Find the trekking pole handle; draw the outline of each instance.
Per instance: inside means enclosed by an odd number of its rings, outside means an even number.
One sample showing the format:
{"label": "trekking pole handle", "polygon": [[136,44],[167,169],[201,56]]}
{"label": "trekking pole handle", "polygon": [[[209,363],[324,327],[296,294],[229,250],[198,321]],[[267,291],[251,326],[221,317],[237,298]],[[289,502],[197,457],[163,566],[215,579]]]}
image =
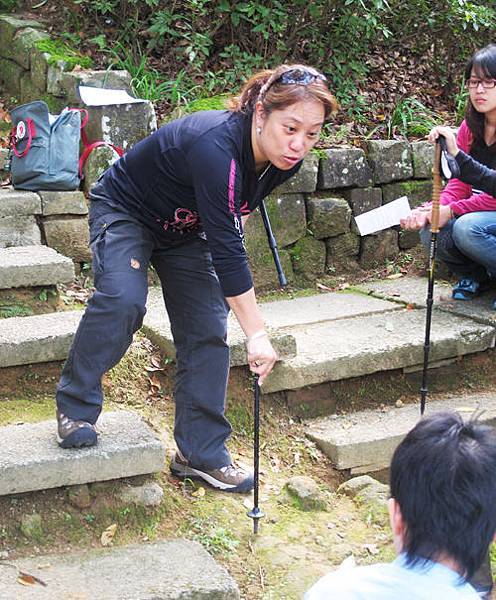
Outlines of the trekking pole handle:
{"label": "trekking pole handle", "polygon": [[432,172],[433,174],[432,208],[431,217],[431,233],[438,233],[439,229],[440,196],[442,187],[441,170],[441,145],[437,139],[434,150],[434,160]]}

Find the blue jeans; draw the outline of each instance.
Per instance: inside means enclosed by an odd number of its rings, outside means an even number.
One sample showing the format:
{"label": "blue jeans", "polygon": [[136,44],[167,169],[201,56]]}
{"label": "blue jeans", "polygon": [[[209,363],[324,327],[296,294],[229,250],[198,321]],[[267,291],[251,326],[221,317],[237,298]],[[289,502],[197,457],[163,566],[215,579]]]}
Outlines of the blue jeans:
{"label": "blue jeans", "polygon": [[57,389],[56,397],[58,409],[70,418],[95,423],[101,411],[103,399],[101,384],[102,375],[119,362],[130,345],[134,332],[140,328],[146,309],[148,264],[153,264],[160,279],[174,339],[177,365],[175,392],[176,409],[174,434],[179,450],[193,466],[211,470],[232,463],[225,443],[232,430],[224,415],[224,409],[229,367],[229,351],[226,341],[228,308],[213,266],[207,242],[199,237],[180,244],[166,242],[157,234],[124,212],[115,211],[100,201],[92,202],[90,213],[90,236],[96,290],[89,302],[77,331]]}
{"label": "blue jeans", "polygon": [[[487,281],[488,277],[496,278],[496,211],[485,211],[465,214],[455,219],[450,220],[438,233],[438,258],[442,260],[455,275],[462,277],[469,277],[479,282]],[[422,243],[428,249],[431,237],[429,228],[424,228],[420,233]]]}

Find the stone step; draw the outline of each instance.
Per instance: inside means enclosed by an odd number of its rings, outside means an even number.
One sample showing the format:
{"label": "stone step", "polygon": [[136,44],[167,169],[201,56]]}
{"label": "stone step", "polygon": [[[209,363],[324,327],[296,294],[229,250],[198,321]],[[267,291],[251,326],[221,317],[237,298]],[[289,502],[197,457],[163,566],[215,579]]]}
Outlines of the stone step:
{"label": "stone step", "polygon": [[19,287],[26,287],[52,285],[69,282],[75,278],[74,265],[71,259],[60,254],[55,250],[46,246],[40,245],[38,246],[23,246],[0,249],[0,289],[7,289]]}
{"label": "stone step", "polygon": [[21,317],[14,317],[0,320],[0,368],[28,364],[64,360],[67,356],[76,330],[83,313],[82,311],[65,311],[33,316]]}
{"label": "stone step", "polygon": [[[347,318],[355,316],[401,310],[400,306],[396,303],[369,297],[363,294],[333,293],[327,293],[311,296],[264,303],[260,304],[266,327],[270,334],[271,340],[282,361],[296,356],[296,347],[292,329],[297,326]],[[160,288],[151,288],[148,295],[147,308],[143,329],[148,337],[158,345],[167,356],[174,359],[175,353],[170,325]],[[230,348],[231,366],[246,365],[246,355],[244,341],[245,337],[234,315],[230,313],[228,324],[228,341]]]}
{"label": "stone step", "polygon": [[[336,415],[315,419],[307,423],[306,433],[331,460],[338,469],[349,469],[352,474],[368,473],[388,468],[394,451],[403,438],[420,418],[419,403],[398,408],[392,407],[385,410],[368,410],[345,415]],[[468,396],[429,401],[427,397],[426,416],[436,412],[455,410],[467,419],[479,410],[478,421],[496,426],[496,395],[489,393],[478,393]]]}
{"label": "stone step", "polygon": [[162,442],[137,413],[126,411],[115,411],[102,414],[98,421],[99,441],[95,447],[78,450],[63,450],[58,446],[56,438],[56,420],[33,423],[0,427],[0,495],[4,495],[120,478],[163,471],[165,464],[165,448]]}
{"label": "stone step", "polygon": [[[493,289],[470,301],[454,301],[451,295],[452,285],[437,280],[434,287],[434,305],[441,310],[464,317],[468,317],[482,323],[496,326],[496,312],[493,308],[493,303],[496,297],[496,290]],[[375,297],[417,306],[425,307],[427,291],[427,278],[404,277],[393,281],[385,280],[371,282],[359,285],[358,289]]]}
{"label": "stone step", "polygon": [[[297,357],[278,363],[262,387],[264,393],[300,388],[320,383],[367,375],[375,372],[410,367],[422,364],[425,326],[425,310],[399,310],[383,314],[376,314],[314,324],[293,329],[292,333],[296,339]],[[495,342],[495,327],[435,310],[432,321],[430,362],[434,362],[471,353],[480,352],[493,347]]]}
{"label": "stone step", "polygon": [[[5,600],[51,600],[74,599],[87,600],[91,599],[108,600],[199,600],[238,600],[240,596],[237,584],[224,568],[217,563],[199,543],[180,539],[113,548],[59,555],[51,555],[35,558],[27,558],[8,562],[18,568],[0,568],[0,599]],[[33,575],[45,583],[46,587],[40,585],[24,587],[17,582],[18,571]]]}

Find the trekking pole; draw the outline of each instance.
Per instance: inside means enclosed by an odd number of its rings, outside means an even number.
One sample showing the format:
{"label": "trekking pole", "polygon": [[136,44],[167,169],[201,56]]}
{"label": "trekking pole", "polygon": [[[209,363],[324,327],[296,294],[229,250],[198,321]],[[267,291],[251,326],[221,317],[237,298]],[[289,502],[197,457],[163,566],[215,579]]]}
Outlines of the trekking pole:
{"label": "trekking pole", "polygon": [[259,209],[261,214],[265,229],[267,234],[269,246],[271,250],[278,275],[279,281],[281,287],[285,287],[287,284],[287,280],[283,271],[278,251],[277,243],[273,234],[270,222],[266,208],[263,199],[259,205]]}
{"label": "trekking pole", "polygon": [[253,519],[253,533],[258,534],[258,523],[261,518],[264,517],[264,513],[260,509],[258,505],[259,499],[259,440],[260,418],[260,389],[258,381],[258,376],[256,376],[254,380],[254,490],[253,494],[254,498],[254,505],[252,510],[247,513],[247,516]]}
{"label": "trekking pole", "polygon": [[428,390],[427,387],[427,375],[430,345],[430,338],[432,314],[434,283],[435,260],[437,248],[437,236],[439,229],[439,203],[442,184],[440,167],[441,153],[440,143],[437,141],[435,145],[433,172],[433,184],[432,201],[431,224],[431,235],[429,255],[428,288],[426,306],[425,341],[424,342],[424,356],[421,393],[420,415],[424,414]]}

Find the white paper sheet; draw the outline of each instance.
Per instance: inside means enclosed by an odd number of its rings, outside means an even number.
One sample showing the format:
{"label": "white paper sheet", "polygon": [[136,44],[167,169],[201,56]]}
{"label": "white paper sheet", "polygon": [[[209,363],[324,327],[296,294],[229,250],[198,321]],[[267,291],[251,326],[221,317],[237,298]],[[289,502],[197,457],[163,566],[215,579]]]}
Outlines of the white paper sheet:
{"label": "white paper sheet", "polygon": [[355,217],[355,221],[362,236],[376,232],[399,224],[400,220],[408,216],[411,211],[407,197],[403,196],[378,208],[372,210]]}
{"label": "white paper sheet", "polygon": [[88,106],[98,106],[124,104],[139,103],[143,102],[146,100],[134,98],[128,94],[127,90],[101,88],[86,86],[79,86],[79,93],[82,101]]}

